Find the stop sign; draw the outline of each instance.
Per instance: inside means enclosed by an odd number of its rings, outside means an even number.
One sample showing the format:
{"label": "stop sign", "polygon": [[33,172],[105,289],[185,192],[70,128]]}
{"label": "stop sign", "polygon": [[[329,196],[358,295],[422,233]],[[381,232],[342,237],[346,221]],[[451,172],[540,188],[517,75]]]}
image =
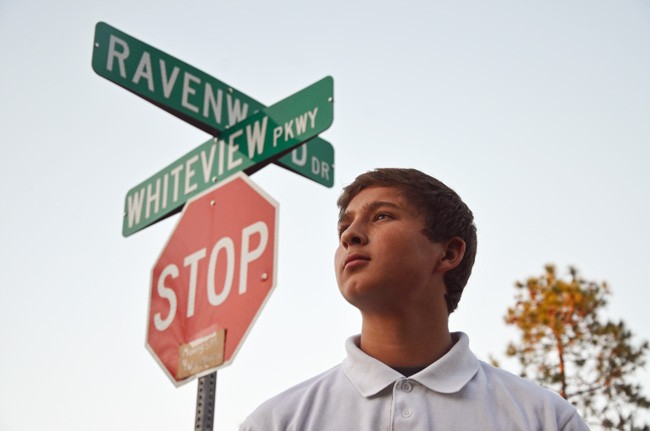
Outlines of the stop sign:
{"label": "stop sign", "polygon": [[232,361],[244,338],[273,288],[276,280],[276,259],[277,203],[253,183],[242,173],[231,177],[187,203],[180,219],[153,269],[150,296],[147,331],[147,347],[176,386],[183,384],[195,377],[205,375]]}

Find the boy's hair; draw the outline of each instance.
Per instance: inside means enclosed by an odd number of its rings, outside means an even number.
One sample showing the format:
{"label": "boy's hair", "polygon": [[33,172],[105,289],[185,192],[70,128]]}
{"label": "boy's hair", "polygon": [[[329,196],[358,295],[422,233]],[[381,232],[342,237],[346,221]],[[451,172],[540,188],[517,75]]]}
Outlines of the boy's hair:
{"label": "boy's hair", "polygon": [[343,214],[352,199],[365,188],[374,187],[391,187],[399,190],[419,214],[423,214],[425,218],[425,227],[424,234],[433,242],[445,241],[454,237],[459,237],[465,241],[466,247],[464,257],[459,265],[444,275],[448,313],[452,313],[456,309],[464,288],[470,276],[475,259],[477,246],[477,236],[472,212],[456,193],[440,181],[416,169],[388,168],[381,168],[359,175],[353,182],[343,189],[343,192],[337,201],[340,213]]}

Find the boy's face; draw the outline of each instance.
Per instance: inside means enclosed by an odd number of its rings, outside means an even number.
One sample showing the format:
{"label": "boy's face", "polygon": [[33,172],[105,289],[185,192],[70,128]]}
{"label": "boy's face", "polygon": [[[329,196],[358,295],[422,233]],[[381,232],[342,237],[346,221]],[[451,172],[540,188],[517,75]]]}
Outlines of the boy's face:
{"label": "boy's face", "polygon": [[426,298],[432,295],[444,295],[444,285],[437,291],[431,287],[435,277],[443,277],[435,272],[436,264],[444,256],[444,249],[440,243],[431,242],[424,234],[424,217],[418,214],[398,190],[390,187],[372,187],[363,190],[351,200],[339,223],[339,244],[335,254],[335,271],[340,291],[349,302],[362,310],[383,309],[418,304],[425,306]]}

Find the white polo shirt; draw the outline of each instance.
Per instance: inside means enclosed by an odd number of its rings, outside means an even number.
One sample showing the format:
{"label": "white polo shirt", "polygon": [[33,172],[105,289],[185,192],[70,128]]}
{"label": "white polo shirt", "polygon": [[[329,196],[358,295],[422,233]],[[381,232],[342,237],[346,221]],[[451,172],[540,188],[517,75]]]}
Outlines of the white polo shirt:
{"label": "white polo shirt", "polygon": [[294,387],[265,402],[252,413],[241,426],[240,431],[264,431],[269,430],[288,431],[327,430],[338,431],[361,430],[379,431],[420,430],[498,431],[517,430],[555,430],[574,431],[589,430],[572,405],[558,395],[531,382],[478,360],[469,349],[469,340],[466,334],[458,332],[454,336],[459,339],[448,353],[430,366],[408,378],[377,360],[367,355],[359,349],[359,335],[348,339],[346,343],[347,357],[342,364]]}

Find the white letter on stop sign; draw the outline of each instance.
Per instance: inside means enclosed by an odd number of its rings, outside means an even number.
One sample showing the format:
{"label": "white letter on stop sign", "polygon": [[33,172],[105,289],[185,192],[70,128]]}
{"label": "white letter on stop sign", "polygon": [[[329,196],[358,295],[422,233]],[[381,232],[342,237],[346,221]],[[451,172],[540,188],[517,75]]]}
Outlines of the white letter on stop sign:
{"label": "white letter on stop sign", "polygon": [[158,294],[169,301],[169,312],[166,318],[162,320],[160,312],[154,315],[154,325],[158,331],[163,331],[169,327],[175,317],[177,304],[177,299],[173,289],[165,286],[165,280],[169,275],[176,279],[179,275],[179,271],[177,265],[170,264],[164,268],[158,280],[157,287]]}
{"label": "white letter on stop sign", "polygon": [[[219,305],[225,301],[229,294],[232,286],[234,271],[234,245],[232,239],[225,237],[219,240],[214,246],[210,255],[207,277],[207,291],[208,299],[211,305]],[[226,274],[222,291],[218,294],[216,293],[215,284],[215,275],[216,263],[219,252],[222,248],[225,250],[227,262],[226,263]]]}
{"label": "white letter on stop sign", "polygon": [[184,262],[184,267],[190,266],[190,278],[188,294],[187,308],[187,312],[186,316],[190,317],[194,315],[195,303],[196,290],[198,267],[198,261],[205,257],[206,249],[204,248],[190,255],[185,257]]}
{"label": "white letter on stop sign", "polygon": [[[242,230],[242,245],[240,267],[240,274],[239,293],[242,294],[246,292],[247,283],[248,265],[251,262],[260,257],[265,250],[268,242],[268,227],[264,222],[258,221]],[[260,242],[258,246],[255,250],[249,250],[250,245],[249,240],[250,236],[258,232],[260,236]]]}

